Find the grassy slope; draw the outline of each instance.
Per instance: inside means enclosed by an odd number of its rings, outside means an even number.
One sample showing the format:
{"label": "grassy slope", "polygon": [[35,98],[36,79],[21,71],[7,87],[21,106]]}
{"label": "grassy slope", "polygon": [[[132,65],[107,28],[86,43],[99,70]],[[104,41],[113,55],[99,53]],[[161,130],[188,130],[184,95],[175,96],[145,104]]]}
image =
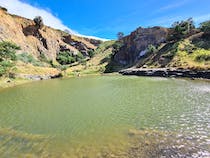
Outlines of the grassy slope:
{"label": "grassy slope", "polygon": [[[155,52],[148,53],[146,56],[139,60],[139,62],[134,64],[137,68],[146,65],[151,68],[169,67],[185,69],[190,69],[205,70],[210,69],[210,44],[209,40],[199,39],[193,41],[189,38],[176,42],[172,43],[167,43],[160,45],[157,51]],[[111,59],[112,52],[113,48],[112,46],[116,41],[108,41],[101,44],[95,51],[96,55],[91,59],[85,63],[68,68],[65,72],[66,76],[73,76],[93,74],[99,74],[105,72],[116,72],[123,68]],[[128,67],[123,67],[126,68]]]}
{"label": "grassy slope", "polygon": [[[208,47],[209,41],[207,41],[200,39],[196,42],[192,42],[192,41],[188,39],[182,40],[178,42],[164,44],[160,46],[159,47],[157,52],[149,53],[146,56],[139,60],[138,64],[137,62],[137,67],[141,67],[144,65],[146,65],[151,68],[170,67],[180,68],[185,69],[192,69],[205,70],[210,69],[210,47]],[[203,43],[201,44],[208,46],[206,47],[200,46],[199,43]]]}
{"label": "grassy slope", "polygon": [[[157,52],[149,53],[135,64],[136,67],[141,67],[146,64],[149,68],[172,67],[186,69],[194,69],[205,70],[210,69],[210,44],[209,40],[199,39],[193,41],[189,38],[173,43],[168,43],[160,45]],[[95,74],[100,74],[106,72],[116,72],[122,68],[114,62],[111,58],[113,51],[112,45],[116,42],[114,41],[108,41],[101,44],[95,51],[94,57],[87,61],[81,64],[81,63],[76,64],[63,71],[64,76],[68,77],[75,76]],[[28,64],[21,62],[17,62],[16,66],[11,72],[19,74],[45,75],[54,75],[59,73],[59,70],[48,66],[45,67],[35,66],[29,63]],[[30,80],[22,79],[10,79],[5,77],[0,79],[0,88],[10,87],[13,86],[25,83],[30,82]]]}
{"label": "grassy slope", "polygon": [[55,75],[60,73],[60,71],[58,69],[50,67],[45,67],[35,66],[29,63],[28,64],[24,63],[20,63],[20,61],[15,67],[13,71],[12,72],[19,74],[25,74],[40,75]]}
{"label": "grassy slope", "polygon": [[[46,75],[55,75],[61,73],[57,69],[48,67],[42,67],[34,66],[31,64],[19,63],[9,72],[12,73],[18,74],[35,75],[41,75],[39,76]],[[32,80],[21,78],[14,78],[16,79],[5,77],[1,77],[0,80],[0,89],[2,88],[6,88],[15,86],[27,83],[32,82]]]}
{"label": "grassy slope", "polygon": [[67,69],[64,73],[65,76],[76,76],[81,75],[96,74],[100,74],[104,72],[106,68],[105,68],[110,61],[112,52],[112,48],[111,45],[114,44],[115,41],[107,41],[103,43],[95,50],[95,54],[94,57],[87,61],[82,64],[81,64],[74,66],[71,67]]}

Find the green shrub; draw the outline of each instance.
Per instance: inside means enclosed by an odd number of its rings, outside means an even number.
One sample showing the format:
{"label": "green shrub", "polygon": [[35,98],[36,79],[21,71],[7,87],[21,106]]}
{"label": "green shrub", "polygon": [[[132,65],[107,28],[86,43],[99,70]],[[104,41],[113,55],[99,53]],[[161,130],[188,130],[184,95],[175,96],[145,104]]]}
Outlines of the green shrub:
{"label": "green shrub", "polygon": [[7,73],[14,65],[11,61],[3,61],[1,62],[0,63],[0,76],[1,76]]}
{"label": "green shrub", "polygon": [[193,53],[196,49],[194,46],[190,45],[185,45],[184,50],[185,51],[189,54]]}
{"label": "green shrub", "polygon": [[20,48],[20,47],[15,44],[10,42],[9,42],[4,41],[0,42],[0,76],[7,74],[9,71],[14,65],[13,63],[16,59],[16,51],[21,49]]}
{"label": "green shrub", "polygon": [[22,53],[17,55],[17,60],[19,60],[23,62],[28,64],[29,63],[35,66],[37,66],[41,67],[45,65],[41,62],[35,59],[31,54],[26,53]]}
{"label": "green shrub", "polygon": [[9,60],[16,60],[16,55],[15,55],[17,50],[20,50],[20,47],[15,44],[10,42],[9,42],[4,41],[0,42],[0,61]]}
{"label": "green shrub", "polygon": [[189,19],[181,21],[174,22],[172,25],[172,33],[170,38],[169,36],[169,40],[176,40],[181,39],[183,38],[191,32],[195,27],[194,22],[192,18],[189,18]]}
{"label": "green shrub", "polygon": [[123,42],[121,41],[117,41],[112,45],[113,49],[112,51],[114,55],[115,54],[118,52],[119,52],[119,51],[123,45]]}
{"label": "green shrub", "polygon": [[210,33],[210,20],[208,21],[206,21],[200,24],[200,28],[203,32],[208,33]]}
{"label": "green shrub", "polygon": [[27,53],[22,53],[17,55],[17,60],[19,60],[25,63],[31,63],[35,62],[35,60],[33,56]]}
{"label": "green shrub", "polygon": [[39,59],[41,62],[50,63],[50,59],[49,61],[43,52],[41,52],[39,58]]}
{"label": "green shrub", "polygon": [[83,57],[82,53],[78,52],[77,54],[73,54],[73,53],[68,51],[65,51],[61,52],[58,54],[56,59],[58,62],[59,63],[62,65],[65,65],[73,63],[78,61],[80,62],[84,59],[84,55]]}
{"label": "green shrub", "polygon": [[210,61],[210,54],[206,54],[208,53],[204,54],[200,54],[196,56],[195,60],[199,62],[206,61]]}
{"label": "green shrub", "polygon": [[84,58],[83,54],[80,52],[79,51],[76,55],[76,61],[80,61],[79,62],[83,60]]}
{"label": "green shrub", "polygon": [[71,55],[69,52],[63,51],[65,52],[60,52],[57,57],[56,60],[62,65],[64,65],[72,63],[71,61],[73,60],[70,59]]}
{"label": "green shrub", "polygon": [[88,53],[91,59],[95,54],[94,50],[89,50]]}
{"label": "green shrub", "polygon": [[158,51],[156,47],[154,45],[150,44],[150,46],[149,44],[147,49],[149,53],[157,53]]}

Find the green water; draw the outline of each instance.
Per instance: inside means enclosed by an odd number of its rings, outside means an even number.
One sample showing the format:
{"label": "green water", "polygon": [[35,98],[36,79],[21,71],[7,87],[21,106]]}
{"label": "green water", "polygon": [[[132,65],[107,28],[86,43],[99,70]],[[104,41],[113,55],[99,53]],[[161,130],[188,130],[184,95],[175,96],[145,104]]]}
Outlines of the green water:
{"label": "green water", "polygon": [[36,82],[8,89],[0,90],[0,156],[5,157],[15,157],[19,155],[23,156],[27,155],[31,156],[60,157],[82,157],[86,155],[90,157],[100,157],[101,151],[106,150],[115,153],[127,150],[131,142],[129,134],[129,130],[154,130],[164,132],[173,132],[179,135],[186,135],[200,139],[195,146],[203,145],[205,153],[209,156],[210,132],[210,83],[205,81],[193,81],[181,79],[148,78],[138,77],[114,76],[99,76],[97,77],[91,77],[64,79],[60,79]]}

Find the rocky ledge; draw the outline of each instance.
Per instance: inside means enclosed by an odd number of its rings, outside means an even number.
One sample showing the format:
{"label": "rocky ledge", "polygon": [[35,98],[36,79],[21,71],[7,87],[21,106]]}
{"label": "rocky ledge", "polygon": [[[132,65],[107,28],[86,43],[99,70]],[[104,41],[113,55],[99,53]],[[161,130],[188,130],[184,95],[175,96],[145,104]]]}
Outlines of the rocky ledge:
{"label": "rocky ledge", "polygon": [[163,77],[180,77],[195,78],[199,78],[210,79],[210,70],[194,70],[182,69],[160,68],[151,69],[135,68],[131,68],[129,69],[125,69],[118,72],[123,75],[128,75],[145,76]]}

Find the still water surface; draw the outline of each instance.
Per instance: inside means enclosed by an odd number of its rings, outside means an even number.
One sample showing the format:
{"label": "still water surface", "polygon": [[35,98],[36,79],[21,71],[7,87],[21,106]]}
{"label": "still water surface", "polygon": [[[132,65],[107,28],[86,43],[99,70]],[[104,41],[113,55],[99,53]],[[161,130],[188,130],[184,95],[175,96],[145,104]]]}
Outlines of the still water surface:
{"label": "still water surface", "polygon": [[[147,139],[144,135],[141,139],[141,134],[150,133],[161,133],[162,138],[150,140],[151,137],[144,141],[149,141],[149,145],[160,140],[165,140],[167,136],[171,142],[175,142],[176,149],[177,153],[165,153],[169,155],[190,154],[199,157],[210,157],[210,82],[202,81],[193,81],[181,79],[149,78],[140,77],[112,76],[98,76],[96,77],[91,77],[64,79],[60,79],[36,82],[19,86],[12,88],[0,90],[0,153],[1,157],[14,157],[18,156],[41,157],[124,157],[131,157],[132,153],[130,149],[133,143],[132,139],[139,140],[138,144],[141,144],[142,139]],[[181,153],[179,153],[178,147],[182,148]],[[140,138],[133,137],[137,133]]]}

